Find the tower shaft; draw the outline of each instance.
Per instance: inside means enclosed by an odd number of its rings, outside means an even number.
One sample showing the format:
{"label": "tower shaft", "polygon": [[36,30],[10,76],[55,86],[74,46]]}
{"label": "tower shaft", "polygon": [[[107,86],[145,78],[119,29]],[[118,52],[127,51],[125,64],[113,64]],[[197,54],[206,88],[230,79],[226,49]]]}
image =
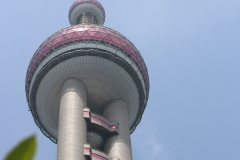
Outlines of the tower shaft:
{"label": "tower shaft", "polygon": [[74,78],[71,78],[64,81],[61,88],[61,97],[59,113],[58,139],[57,160],[86,160],[83,153],[84,149],[84,145],[87,141],[87,126],[84,118],[83,117],[83,107],[87,105],[87,93],[84,84],[80,81]]}
{"label": "tower shaft", "polygon": [[103,116],[110,121],[115,121],[120,124],[119,125],[119,135],[116,135],[111,137],[107,140],[105,145],[104,150],[109,156],[113,158],[113,160],[119,160],[117,159],[124,160],[132,160],[131,142],[130,137],[129,121],[128,114],[128,108],[125,102],[118,100],[119,101],[114,101],[105,107],[104,111],[103,112]]}

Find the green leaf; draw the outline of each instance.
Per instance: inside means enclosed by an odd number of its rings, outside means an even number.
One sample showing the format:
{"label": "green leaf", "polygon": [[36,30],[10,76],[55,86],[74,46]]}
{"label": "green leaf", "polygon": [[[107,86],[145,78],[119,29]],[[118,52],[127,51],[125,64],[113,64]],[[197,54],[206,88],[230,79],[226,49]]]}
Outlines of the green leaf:
{"label": "green leaf", "polygon": [[31,136],[26,139],[25,139],[22,141],[15,147],[10,151],[4,160],[32,160],[35,154],[36,150],[36,137],[37,136],[33,135]]}

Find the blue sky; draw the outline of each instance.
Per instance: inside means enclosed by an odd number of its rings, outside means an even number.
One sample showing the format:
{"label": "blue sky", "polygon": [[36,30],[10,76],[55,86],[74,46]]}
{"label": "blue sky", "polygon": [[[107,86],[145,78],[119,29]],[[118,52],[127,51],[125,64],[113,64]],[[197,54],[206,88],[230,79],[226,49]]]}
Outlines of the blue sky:
{"label": "blue sky", "polygon": [[[129,1],[125,0],[118,1],[100,0],[105,9],[107,17],[104,25],[118,31],[130,39],[140,51],[145,61],[149,71],[151,88],[149,101],[140,125],[132,135],[133,156],[135,160],[157,159],[162,160],[240,160],[240,154],[240,78],[239,74],[240,68],[240,1],[236,0],[157,0],[145,1],[133,0]],[[32,116],[28,110],[24,87],[26,71],[31,57],[42,42],[53,33],[69,25],[67,14],[73,0],[58,1],[50,0],[46,1],[26,0],[19,1],[4,1],[0,6],[1,34],[0,61],[0,94],[1,108],[0,125],[1,129],[0,136],[0,158],[21,139],[34,133],[38,135],[38,152],[36,156],[36,160],[56,159],[56,146],[42,134],[34,122]]]}

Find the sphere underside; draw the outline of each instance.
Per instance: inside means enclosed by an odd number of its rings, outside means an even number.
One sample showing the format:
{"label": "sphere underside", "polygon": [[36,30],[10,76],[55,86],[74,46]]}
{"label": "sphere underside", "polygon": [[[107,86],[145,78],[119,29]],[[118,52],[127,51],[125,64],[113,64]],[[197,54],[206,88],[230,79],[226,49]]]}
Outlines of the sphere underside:
{"label": "sphere underside", "polygon": [[123,100],[129,107],[129,113],[130,127],[136,118],[138,112],[139,102],[139,97],[137,88],[133,80],[129,74],[121,67],[115,63],[103,58],[95,56],[78,56],[80,57],[71,58],[62,62],[51,69],[44,77],[41,81],[37,91],[36,98],[36,109],[40,120],[45,129],[54,137],[57,137],[59,113],[60,91],[61,86],[64,80],[71,77],[77,78],[81,80],[86,86],[87,90],[88,107],[94,112],[100,114],[105,106],[110,102],[114,100],[119,99]]}

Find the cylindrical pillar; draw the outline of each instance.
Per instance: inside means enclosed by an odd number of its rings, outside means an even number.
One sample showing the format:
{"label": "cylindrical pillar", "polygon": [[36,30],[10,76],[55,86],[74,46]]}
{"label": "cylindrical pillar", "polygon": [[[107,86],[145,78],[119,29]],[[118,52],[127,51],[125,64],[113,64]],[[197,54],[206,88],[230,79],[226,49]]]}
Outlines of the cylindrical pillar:
{"label": "cylindrical pillar", "polygon": [[87,126],[85,120],[83,116],[83,107],[87,105],[87,91],[85,85],[79,80],[75,78],[69,78],[63,82],[61,89],[61,96],[59,114],[58,138],[57,160],[85,160],[84,153],[83,154],[84,149],[84,145],[87,141]]}
{"label": "cylindrical pillar", "polygon": [[132,160],[131,142],[130,139],[130,130],[128,116],[128,108],[125,102],[119,100],[111,103],[106,106],[103,112],[103,116],[110,121],[115,121],[120,124],[119,125],[119,135],[113,136],[108,139],[105,144],[104,151],[113,159],[128,160]]}

